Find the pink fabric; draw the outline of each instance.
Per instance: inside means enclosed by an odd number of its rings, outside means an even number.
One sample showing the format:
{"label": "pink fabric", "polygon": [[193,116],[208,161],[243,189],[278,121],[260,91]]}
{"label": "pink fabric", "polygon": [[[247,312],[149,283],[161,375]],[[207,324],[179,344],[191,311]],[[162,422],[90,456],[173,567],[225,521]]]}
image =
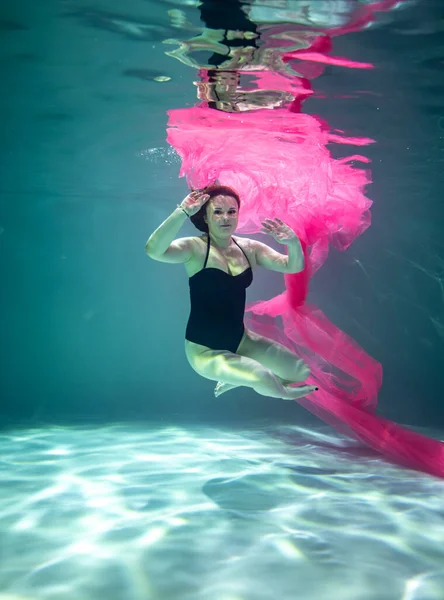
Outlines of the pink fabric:
{"label": "pink fabric", "polygon": [[[312,93],[308,78],[317,76],[318,71],[308,69],[303,76],[291,78],[265,70],[256,74],[256,86],[261,89],[278,89],[292,92],[296,99],[288,109],[256,110],[245,113],[227,113],[200,106],[169,111],[168,140],[182,158],[180,176],[186,176],[190,188],[201,188],[216,180],[237,190],[241,197],[239,232],[245,234],[259,232],[263,218],[278,217],[292,227],[301,241],[304,250],[306,267],[302,273],[285,276],[286,291],[272,299],[247,306],[246,322],[251,329],[283,344],[305,359],[311,370],[310,383],[316,383],[320,389],[297,402],[308,410],[337,429],[363,442],[397,463],[444,478],[444,444],[414,432],[375,414],[378,393],[382,383],[382,367],[353,340],[329,321],[322,311],[307,301],[310,278],[325,262],[331,244],[342,252],[369,227],[371,202],[364,194],[371,175],[364,166],[370,161],[365,156],[354,154],[342,159],[334,159],[327,148],[330,143],[364,146],[374,141],[368,138],[345,137],[340,131],[331,132],[327,124],[320,119],[297,112],[305,98]],[[311,38],[309,48],[287,54],[285,60],[292,64],[302,60],[353,67],[368,68],[372,66],[326,56],[332,45],[328,35]],[[375,10],[387,10],[397,3],[392,0],[382,0],[361,8],[354,22],[346,30],[355,30],[372,21]]]}
{"label": "pink fabric", "polygon": [[298,51],[285,53],[285,57],[288,59],[295,58],[295,59],[309,61],[350,68],[372,69],[373,65],[370,63],[366,63],[351,61],[348,59],[337,57],[327,56],[321,53],[315,52],[302,51],[298,50]]}
{"label": "pink fabric", "polygon": [[325,145],[333,140],[348,143],[367,144],[372,140],[332,136],[320,121],[309,115],[291,113],[284,109],[248,113],[225,113],[202,107],[194,107],[169,111],[168,141],[183,159],[180,174],[186,176],[190,187],[200,188],[216,180],[240,192],[242,203],[239,227],[241,233],[257,232],[264,217],[279,217],[293,228],[303,243],[306,259],[306,268],[302,273],[285,276],[286,291],[270,300],[248,306],[247,324],[255,331],[284,344],[306,360],[311,369],[310,382],[318,384],[320,390],[298,401],[305,408],[339,430],[353,436],[398,463],[444,477],[444,445],[400,426],[374,414],[382,378],[382,367],[349,337],[330,322],[321,310],[307,302],[310,276],[326,261],[330,244],[343,251],[370,225],[370,201],[364,194],[364,188],[370,180],[367,170],[350,165],[350,161],[367,163],[368,159],[358,154],[338,160],[332,157]]}

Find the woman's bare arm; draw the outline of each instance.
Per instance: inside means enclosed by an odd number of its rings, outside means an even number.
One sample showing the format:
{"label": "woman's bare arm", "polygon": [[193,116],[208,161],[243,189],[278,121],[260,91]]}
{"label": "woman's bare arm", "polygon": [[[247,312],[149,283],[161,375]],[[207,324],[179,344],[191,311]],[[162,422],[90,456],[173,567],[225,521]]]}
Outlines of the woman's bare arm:
{"label": "woman's bare arm", "polygon": [[187,217],[197,213],[203,205],[208,199],[208,195],[196,191],[190,193],[165,221],[154,231],[148,239],[145,245],[145,252],[149,257],[162,262],[175,263],[184,263],[191,259],[193,252],[193,242],[195,238],[190,237],[174,239]]}
{"label": "woman's bare arm", "polygon": [[177,263],[183,263],[188,261],[192,255],[192,238],[184,238],[174,239],[187,218],[185,212],[178,207],[151,235],[148,239],[145,245],[145,252],[151,258],[162,262]]}
{"label": "woman's bare arm", "polygon": [[271,270],[284,273],[297,273],[303,271],[305,264],[304,256],[300,242],[293,230],[279,219],[267,219],[262,222],[262,232],[269,234],[279,243],[287,246],[288,250],[288,255],[281,254],[265,244],[254,240],[255,255],[257,264]]}
{"label": "woman's bare arm", "polygon": [[282,273],[296,273],[302,271],[304,268],[304,258],[299,241],[287,243],[288,251],[288,255],[282,254],[265,244],[256,240],[252,240],[255,254],[256,262],[258,265],[270,270]]}

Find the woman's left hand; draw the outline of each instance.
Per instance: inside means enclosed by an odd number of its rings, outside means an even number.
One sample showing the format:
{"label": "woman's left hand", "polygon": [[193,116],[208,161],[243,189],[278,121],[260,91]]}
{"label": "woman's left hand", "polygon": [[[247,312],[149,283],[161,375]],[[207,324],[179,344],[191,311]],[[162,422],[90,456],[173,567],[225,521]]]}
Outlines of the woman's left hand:
{"label": "woman's left hand", "polygon": [[260,232],[270,234],[279,244],[287,244],[296,239],[297,237],[293,230],[279,219],[275,218],[276,219],[265,219],[261,224],[263,228]]}

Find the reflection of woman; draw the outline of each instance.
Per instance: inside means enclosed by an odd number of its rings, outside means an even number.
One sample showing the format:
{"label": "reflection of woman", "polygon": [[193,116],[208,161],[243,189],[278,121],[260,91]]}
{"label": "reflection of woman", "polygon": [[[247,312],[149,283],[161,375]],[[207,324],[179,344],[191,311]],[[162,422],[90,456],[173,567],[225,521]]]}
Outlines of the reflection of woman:
{"label": "reflection of woman", "polygon": [[226,112],[243,112],[251,110],[264,109],[271,109],[287,105],[295,99],[295,95],[284,91],[261,89],[244,89],[240,84],[240,80],[241,76],[240,72],[225,70],[207,70],[201,69],[199,74],[203,80],[195,83],[198,89],[198,98],[206,103],[209,109],[210,108]]}
{"label": "reflection of woman", "polygon": [[[239,197],[232,189],[214,184],[204,190],[191,192],[170,216],[159,226],[146,242],[146,254],[156,260],[173,263],[184,263],[189,278],[191,305],[191,311],[187,327],[185,348],[188,361],[195,371],[204,377],[219,382],[215,390],[216,396],[236,386],[246,386],[265,396],[287,399],[300,398],[318,388],[308,385],[291,388],[290,384],[304,381],[309,375],[309,367],[283,346],[246,329],[243,322],[245,306],[246,290],[253,280],[252,269],[257,265],[283,273],[295,273],[304,269],[304,260],[299,240],[291,229],[278,219],[266,219],[263,223],[263,232],[272,235],[277,242],[288,246],[288,255],[280,254],[267,245],[251,239],[232,237],[238,223]],[[174,239],[188,215],[203,235]]]}

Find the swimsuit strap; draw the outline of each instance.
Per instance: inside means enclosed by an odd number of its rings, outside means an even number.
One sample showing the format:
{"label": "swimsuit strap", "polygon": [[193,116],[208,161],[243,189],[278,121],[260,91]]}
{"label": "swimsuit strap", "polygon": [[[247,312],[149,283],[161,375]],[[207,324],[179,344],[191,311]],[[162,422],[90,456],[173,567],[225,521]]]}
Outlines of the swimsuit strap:
{"label": "swimsuit strap", "polygon": [[208,233],[207,250],[205,260],[203,267],[204,270],[206,267],[209,255],[210,247],[210,236]]}
{"label": "swimsuit strap", "polygon": [[240,248],[244,255],[247,260],[248,263],[251,268],[251,265],[247,255],[243,249],[236,241],[234,238],[232,238],[234,243]]}
{"label": "swimsuit strap", "polygon": [[[206,267],[209,255],[210,248],[210,244],[211,240],[210,241],[210,237],[208,234],[207,249],[205,260],[203,267],[204,270]],[[240,245],[238,244],[234,238],[232,238],[233,242],[240,248],[244,255],[247,260],[250,268],[251,266],[251,265],[247,255]]]}

